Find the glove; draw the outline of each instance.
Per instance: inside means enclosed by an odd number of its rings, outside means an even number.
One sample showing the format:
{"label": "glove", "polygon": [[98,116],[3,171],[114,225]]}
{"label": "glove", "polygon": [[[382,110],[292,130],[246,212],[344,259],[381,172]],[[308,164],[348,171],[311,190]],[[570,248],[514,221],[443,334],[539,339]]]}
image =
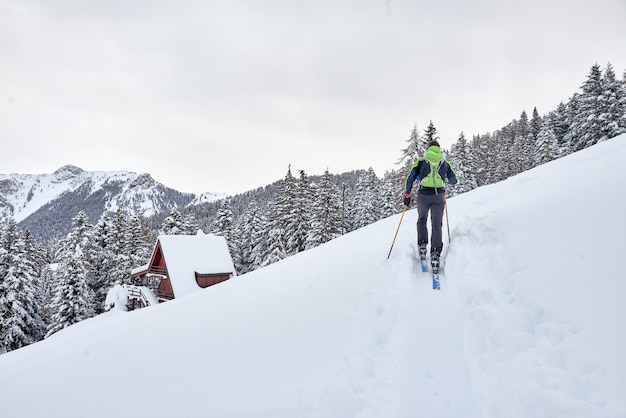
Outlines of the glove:
{"label": "glove", "polygon": [[408,207],[410,205],[411,199],[411,194],[409,193],[405,193],[404,198],[404,205]]}

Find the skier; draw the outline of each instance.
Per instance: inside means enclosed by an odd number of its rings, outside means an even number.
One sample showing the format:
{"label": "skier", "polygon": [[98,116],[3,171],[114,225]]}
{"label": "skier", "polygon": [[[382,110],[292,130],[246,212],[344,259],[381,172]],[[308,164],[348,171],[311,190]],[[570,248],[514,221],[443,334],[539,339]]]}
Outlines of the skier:
{"label": "skier", "polygon": [[412,166],[411,171],[406,180],[405,186],[404,205],[408,207],[411,201],[411,192],[415,179],[419,182],[417,205],[418,215],[417,228],[419,255],[422,260],[426,259],[428,240],[427,218],[430,211],[432,231],[430,252],[432,269],[434,273],[438,273],[440,256],[443,248],[442,232],[443,214],[445,207],[445,183],[456,184],[457,178],[451,166],[443,157],[439,144],[435,139],[428,143],[424,157],[419,158]]}

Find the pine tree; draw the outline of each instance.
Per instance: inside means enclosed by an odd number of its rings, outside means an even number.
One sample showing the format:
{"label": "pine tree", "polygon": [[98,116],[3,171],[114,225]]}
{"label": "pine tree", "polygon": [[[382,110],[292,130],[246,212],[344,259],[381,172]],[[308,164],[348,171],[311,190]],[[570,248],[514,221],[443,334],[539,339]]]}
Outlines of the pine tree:
{"label": "pine tree", "polygon": [[[128,237],[128,221],[125,214],[119,209],[115,215],[112,221],[108,237],[108,243],[107,243],[110,271],[109,269],[110,280],[109,287],[115,284],[131,284],[131,271],[133,267],[133,261],[130,256]],[[98,305],[101,306],[100,302],[104,302],[104,300],[98,300]]]}
{"label": "pine tree", "polygon": [[[342,230],[342,234],[352,231],[356,229],[355,225],[354,212],[354,200],[349,197],[354,194],[356,189],[356,184],[354,188],[350,189],[344,182],[341,189],[341,199],[340,206],[341,204]],[[309,230],[311,230],[311,226],[309,221]]]}
{"label": "pine tree", "polygon": [[598,99],[601,112],[598,118],[602,121],[601,135],[599,141],[603,141],[617,136],[626,132],[626,90],[617,79],[615,73],[611,64],[609,63],[606,68],[602,79],[603,93]]}
{"label": "pine tree", "polygon": [[135,214],[130,219],[127,224],[127,229],[125,233],[125,237],[126,251],[130,259],[132,268],[138,267],[147,263],[151,255],[151,249],[150,245],[154,240],[154,238],[148,229],[143,218],[139,215]]}
{"label": "pine tree", "polygon": [[566,106],[565,118],[564,122],[567,127],[567,131],[563,139],[560,151],[561,156],[565,156],[584,148],[584,145],[580,143],[581,133],[581,123],[580,119],[581,97],[582,97],[579,93],[575,93],[569,101]]}
{"label": "pine tree", "polygon": [[68,234],[63,240],[61,244],[63,249],[73,248],[77,245],[80,245],[84,250],[86,257],[92,257],[94,252],[92,239],[93,237],[93,227],[89,222],[87,215],[84,211],[80,211],[72,220],[72,228]]}
{"label": "pine tree", "polygon": [[266,241],[263,245],[264,249],[262,256],[261,266],[266,266],[287,257],[287,254],[285,248],[285,234],[284,223],[282,217],[282,210],[277,199],[268,203],[266,222],[264,224],[264,236],[266,237]]}
{"label": "pine tree", "polygon": [[236,250],[233,256],[237,271],[242,274],[253,270],[259,267],[255,262],[256,257],[254,250],[257,244],[256,240],[263,239],[262,234],[262,227],[260,209],[256,199],[252,199],[240,218],[234,231],[234,236]]}
{"label": "pine tree", "polygon": [[566,105],[562,102],[561,102],[556,109],[548,114],[549,122],[550,126],[556,137],[557,143],[557,157],[563,156],[569,153],[567,150],[568,145],[567,143],[566,136],[570,128],[569,125],[568,110]]}
{"label": "pine tree", "polygon": [[85,266],[88,270],[86,276],[88,285],[93,287],[93,280],[95,280],[95,273],[94,264],[98,257],[98,251],[94,241],[94,227],[90,224],[87,216],[85,212],[81,211],[72,219],[72,228],[65,238],[61,241],[59,251],[55,258],[61,259],[66,252],[74,253],[76,247],[80,246]]}
{"label": "pine tree", "polygon": [[557,137],[552,127],[553,123],[549,117],[544,121],[536,142],[534,160],[537,166],[548,162],[558,158],[558,142]]}
{"label": "pine tree", "polygon": [[268,245],[266,231],[268,231],[268,222],[267,218],[264,214],[260,214],[259,218],[258,226],[252,229],[251,241],[251,259],[252,261],[251,270],[254,270],[262,266],[265,260]]}
{"label": "pine tree", "polygon": [[353,220],[353,227],[356,229],[366,226],[380,219],[381,215],[381,210],[380,182],[371,166],[367,171],[362,172],[357,183],[354,195],[352,212]]}
{"label": "pine tree", "polygon": [[114,238],[111,237],[112,224],[107,213],[103,213],[94,227],[92,241],[96,251],[96,256],[92,262],[94,273],[90,284],[94,297],[94,308],[97,313],[104,311],[104,304],[108,290],[113,286],[114,282],[111,274],[114,268],[116,253],[115,255],[114,248],[119,248]]}
{"label": "pine tree", "polygon": [[192,213],[188,213],[183,217],[182,232],[185,235],[196,235],[199,229],[199,225],[195,217]]}
{"label": "pine tree", "polygon": [[282,234],[280,230],[276,228],[270,230],[267,237],[268,243],[267,242],[268,251],[262,264],[263,267],[267,266],[274,263],[286,258],[287,254],[284,248],[283,243],[283,239]]}
{"label": "pine tree", "polygon": [[54,297],[48,308],[51,312],[51,322],[48,326],[46,338],[58,331],[66,327],[95,315],[97,305],[93,289],[94,277],[94,270],[92,262],[98,258],[94,257],[93,228],[88,222],[85,212],[80,212],[73,220],[72,230],[63,241],[58,255],[59,265],[54,275]]}
{"label": "pine tree", "polygon": [[511,131],[511,125],[500,130],[494,133],[492,149],[492,152],[489,156],[492,163],[493,169],[491,178],[489,179],[489,183],[493,183],[501,181],[515,174],[517,167],[517,160],[516,156],[518,149],[515,145],[514,138]]}
{"label": "pine tree", "polygon": [[543,121],[542,117],[540,116],[536,107],[533,110],[532,118],[530,122],[530,127],[532,138],[532,143],[536,142],[540,132]]}
{"label": "pine tree", "polygon": [[381,212],[381,219],[383,219],[398,213],[397,202],[397,194],[398,194],[396,190],[397,186],[391,179],[387,179],[383,181],[381,189],[381,197],[382,201]]}
{"label": "pine tree", "polygon": [[407,146],[401,150],[401,156],[397,163],[403,167],[410,167],[413,163],[416,160],[425,153],[426,149],[426,142],[420,137],[418,129],[415,123],[407,141],[406,139]]}
{"label": "pine tree", "polygon": [[186,226],[183,218],[180,212],[176,208],[170,214],[164,221],[159,231],[159,234],[164,235],[181,235],[186,234]]}
{"label": "pine tree", "polygon": [[235,253],[233,233],[234,235],[233,226],[233,213],[230,199],[228,198],[222,200],[211,230],[213,234],[224,237],[228,245],[231,254]]}
{"label": "pine tree", "polygon": [[[440,138],[437,135],[437,131],[432,121],[433,120],[431,120],[426,130],[425,129],[423,140],[426,145],[432,141],[439,141]],[[423,155],[423,152],[422,154],[419,155]]]}
{"label": "pine tree", "polygon": [[507,177],[521,173],[531,168],[531,161],[532,149],[534,145],[532,130],[526,111],[523,111],[519,119],[512,122],[512,127],[509,132],[511,133],[513,146],[510,155],[512,165],[510,174]]}
{"label": "pine tree", "polygon": [[599,65],[595,64],[591,69],[587,79],[582,86],[582,94],[576,97],[577,100],[576,105],[577,111],[574,117],[572,135],[570,135],[570,149],[577,151],[593,145],[603,138],[602,133],[603,131],[602,126],[604,122],[601,118],[603,110],[601,106],[600,99],[603,93],[603,87],[602,73]]}
{"label": "pine tree", "polygon": [[0,247],[0,353],[17,349],[37,341],[43,336],[44,324],[42,319],[38,283],[37,268],[34,262],[27,254],[24,241],[19,239],[14,219],[10,219],[3,233]]}
{"label": "pine tree", "polygon": [[495,148],[497,147],[496,142],[490,133],[474,136],[471,143],[471,154],[473,155],[475,164],[473,170],[478,186],[482,186],[494,182],[495,174],[499,162]]}
{"label": "pine tree", "polygon": [[332,181],[330,173],[326,170],[316,191],[315,206],[313,207],[312,220],[312,229],[307,241],[307,249],[312,248],[329,241],[341,235],[342,226],[341,223],[341,208],[338,188]]}
{"label": "pine tree", "polygon": [[281,246],[288,256],[299,252],[298,241],[289,238],[293,238],[300,226],[299,224],[302,220],[301,213],[298,207],[297,190],[296,181],[291,172],[291,167],[289,166],[285,177],[279,184],[278,191],[273,209],[276,212],[272,214],[272,218],[276,220],[275,231],[280,230],[280,235],[275,237],[281,241]]}
{"label": "pine tree", "polygon": [[95,314],[93,307],[93,293],[88,284],[89,267],[85,259],[85,256],[79,243],[73,251],[68,250],[63,253],[59,268],[57,272],[55,295],[51,305],[53,311],[51,324],[48,327],[46,338],[63,329],[90,317]]}
{"label": "pine tree", "polygon": [[457,185],[448,188],[447,195],[452,196],[457,195],[474,189],[478,187],[474,172],[475,170],[475,163],[471,148],[462,131],[457,141],[451,148],[450,161],[458,181]]}
{"label": "pine tree", "polygon": [[[395,199],[397,206],[402,204],[404,192],[404,184],[414,162],[426,153],[426,142],[420,135],[416,124],[415,124],[408,139],[406,140],[407,146],[401,150],[401,155],[396,164],[400,167],[389,173],[386,179],[398,187],[393,188],[395,191]],[[350,210],[347,212],[351,218],[354,211],[352,198],[349,202]],[[345,223],[348,225],[348,231],[355,229],[352,219]]]}
{"label": "pine tree", "polygon": [[300,174],[299,179],[294,189],[293,204],[291,207],[291,219],[292,223],[288,226],[287,233],[287,252],[291,255],[304,251],[306,248],[306,241],[311,229],[310,220],[311,215],[310,208],[312,194],[308,178],[304,170],[300,170]]}

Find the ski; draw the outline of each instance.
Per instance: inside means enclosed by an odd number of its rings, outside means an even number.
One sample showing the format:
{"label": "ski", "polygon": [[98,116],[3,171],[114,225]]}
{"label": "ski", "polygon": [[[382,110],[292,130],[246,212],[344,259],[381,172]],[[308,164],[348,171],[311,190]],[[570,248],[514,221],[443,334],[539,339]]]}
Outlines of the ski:
{"label": "ski", "polygon": [[[432,269],[432,286],[434,290],[440,290],[440,281],[439,277],[440,263],[440,258],[437,253],[436,258],[431,259]],[[418,251],[420,259],[422,272],[424,273],[429,271],[428,261],[427,254],[427,250],[426,246],[420,246]]]}
{"label": "ski", "polygon": [[439,254],[436,254],[435,257],[431,257],[432,270],[433,290],[440,290],[439,269],[440,271],[440,258]]}
{"label": "ski", "polygon": [[433,273],[432,277],[433,283],[433,290],[440,290],[440,285],[439,274],[434,272]]}

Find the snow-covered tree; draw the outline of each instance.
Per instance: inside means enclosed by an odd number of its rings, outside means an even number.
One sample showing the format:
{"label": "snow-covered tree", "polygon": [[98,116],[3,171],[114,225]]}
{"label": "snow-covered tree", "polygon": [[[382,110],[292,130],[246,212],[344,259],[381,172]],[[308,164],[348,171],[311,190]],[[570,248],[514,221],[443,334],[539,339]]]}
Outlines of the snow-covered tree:
{"label": "snow-covered tree", "polygon": [[[131,271],[134,266],[130,255],[128,239],[128,234],[129,224],[125,214],[119,209],[115,214],[112,220],[107,243],[109,262],[109,273],[110,279],[109,288],[115,284],[130,284],[131,280]],[[99,303],[105,300],[98,300],[98,305],[104,306]]]}
{"label": "snow-covered tree", "polygon": [[300,170],[300,175],[297,183],[295,186],[293,196],[293,204],[290,209],[290,222],[287,227],[287,234],[286,249],[288,254],[293,255],[306,249],[306,240],[311,228],[310,221],[311,213],[310,208],[312,197],[312,193],[308,178],[304,170]]}
{"label": "snow-covered tree", "polygon": [[291,172],[291,167],[290,165],[284,179],[279,183],[277,196],[273,205],[271,205],[271,230],[278,234],[275,238],[281,242],[282,250],[288,255],[296,254],[299,250],[299,244],[297,240],[289,238],[293,238],[300,226],[302,219],[302,213],[299,207],[298,190],[296,181]]}
{"label": "snow-covered tree", "polygon": [[413,162],[425,153],[426,149],[426,142],[422,139],[420,135],[416,123],[410,133],[409,138],[406,140],[407,146],[401,150],[401,156],[398,161],[398,163],[401,167],[406,168],[410,167]]}
{"label": "snow-covered tree", "polygon": [[212,225],[211,232],[216,235],[224,237],[232,254],[236,253],[235,249],[233,219],[233,213],[230,199],[226,198],[221,201],[220,206],[215,219]]}
{"label": "snow-covered tree", "polygon": [[72,249],[79,245],[83,248],[83,251],[88,258],[93,256],[94,248],[92,240],[93,236],[93,225],[90,224],[87,216],[84,211],[80,211],[72,220],[72,228],[66,237],[61,241],[61,251]]}
{"label": "snow-covered tree", "polygon": [[132,268],[138,267],[148,262],[151,255],[151,243],[157,238],[148,229],[142,216],[136,214],[131,216],[127,223],[127,229],[125,233],[125,239],[126,251],[131,261]]}
{"label": "snow-covered tree", "polygon": [[515,150],[514,156],[515,160],[515,165],[514,174],[518,174],[531,168],[531,156],[535,141],[533,137],[533,129],[527,115],[526,111],[523,111],[518,121],[515,121],[515,130],[513,138],[514,138]]}
{"label": "snow-covered tree", "polygon": [[250,258],[252,263],[250,269],[250,270],[254,270],[262,266],[265,260],[268,245],[266,231],[268,230],[267,223],[268,223],[267,218],[264,214],[259,213],[257,226],[252,229],[250,239],[251,237],[251,253]]}
{"label": "snow-covered tree", "polygon": [[534,161],[537,166],[548,162],[558,158],[558,141],[550,122],[546,121],[542,127],[538,136],[535,149]]}
{"label": "snow-covered tree", "polygon": [[568,146],[566,138],[565,138],[569,130],[569,124],[568,109],[565,103],[561,102],[556,109],[549,113],[546,118],[549,118],[549,124],[556,137],[558,150],[557,157],[560,157],[568,154],[567,147]]}
{"label": "snow-covered tree", "polygon": [[449,196],[457,195],[474,189],[478,187],[475,172],[475,160],[472,152],[472,148],[466,139],[463,132],[461,132],[456,143],[452,145],[449,159],[458,181],[457,185],[448,188],[447,192]]}
{"label": "snow-covered tree", "polygon": [[[429,124],[424,133],[423,140],[425,145],[426,145],[432,141],[439,141],[440,138],[437,134],[437,130],[432,121],[432,119],[429,123]],[[422,153],[421,152],[420,156],[424,154]]]}
{"label": "snow-covered tree", "polygon": [[96,312],[96,302],[93,288],[94,278],[94,268],[92,262],[97,259],[94,254],[93,226],[89,224],[85,212],[80,212],[73,220],[72,229],[63,241],[57,257],[58,261],[58,267],[54,275],[54,296],[49,308],[52,315],[46,337],[70,325],[93,316]]}
{"label": "snow-covered tree", "polygon": [[617,79],[612,65],[609,63],[605,69],[602,80],[603,93],[598,99],[601,112],[599,117],[602,122],[601,136],[599,141],[601,141],[615,137],[626,132],[626,90]]}
{"label": "snow-covered tree", "polygon": [[573,116],[572,128],[568,135],[569,139],[569,148],[573,151],[577,151],[595,144],[602,138],[602,125],[604,121],[601,119],[602,109],[600,103],[600,98],[603,93],[603,85],[601,68],[597,63],[591,68],[587,79],[582,86],[582,94],[574,96],[572,100],[575,112]]}
{"label": "snow-covered tree", "polygon": [[342,230],[341,217],[340,195],[337,187],[332,181],[330,173],[326,170],[316,190],[316,196],[312,210],[312,229],[307,239],[307,249],[312,248],[329,241],[341,235]]}
{"label": "snow-covered tree", "polygon": [[269,230],[267,238],[267,253],[261,266],[266,266],[286,258],[287,254],[284,248],[283,243],[283,238],[280,229],[276,228]]}
{"label": "snow-covered tree", "polygon": [[238,273],[243,274],[260,267],[255,264],[256,255],[255,250],[258,244],[257,240],[263,240],[262,232],[263,227],[260,209],[256,199],[252,199],[246,209],[241,216],[234,230],[235,251],[233,257]]}
{"label": "snow-covered tree", "polygon": [[381,204],[380,181],[377,177],[372,167],[366,171],[362,172],[357,183],[355,192],[353,196],[352,215],[353,228],[356,229],[366,226],[377,221],[381,218]]}
{"label": "snow-covered tree", "polygon": [[[77,247],[80,247],[83,261],[86,269],[86,277],[88,286],[92,286],[95,275],[94,263],[97,259],[98,251],[94,241],[94,227],[90,224],[87,215],[81,210],[72,220],[72,228],[65,238],[60,243],[59,249],[56,255],[56,260],[62,260],[67,253],[74,253]],[[63,268],[63,264],[59,264],[58,270]]]}
{"label": "snow-covered tree", "polygon": [[543,123],[543,118],[540,116],[538,111],[536,107],[533,110],[532,118],[530,122],[530,127],[532,139],[534,143],[537,139]]}
{"label": "snow-covered tree", "polygon": [[93,297],[93,291],[88,285],[90,268],[86,260],[80,244],[77,244],[74,251],[66,250],[62,255],[56,277],[55,295],[51,303],[52,315],[52,321],[48,328],[46,338],[59,331],[69,326],[91,317],[95,314]]}
{"label": "snow-covered tree", "polygon": [[471,153],[474,157],[475,164],[472,168],[476,178],[478,186],[482,186],[493,182],[496,175],[496,169],[498,165],[496,143],[491,133],[486,133],[488,134],[474,136],[471,143]]}
{"label": "snow-covered tree", "polygon": [[275,200],[268,203],[266,220],[264,224],[264,231],[265,241],[263,244],[264,249],[262,256],[261,266],[266,266],[287,257],[287,254],[285,248],[285,234],[284,223],[282,217],[282,209],[279,205],[278,201]]}
{"label": "snow-covered tree", "polygon": [[0,251],[0,353],[17,349],[37,341],[43,336],[44,324],[42,319],[38,284],[37,269],[35,263],[27,256],[23,240],[19,239],[14,219],[10,219],[6,227],[1,234]]}
{"label": "snow-covered tree", "polygon": [[397,203],[397,190],[400,186],[394,182],[390,178],[386,178],[382,183],[380,196],[381,194],[381,219],[386,218],[395,214],[398,212]]}
{"label": "snow-covered tree", "polygon": [[159,231],[159,234],[166,235],[183,235],[187,233],[186,230],[185,222],[180,212],[176,208],[170,214],[164,221]]}

